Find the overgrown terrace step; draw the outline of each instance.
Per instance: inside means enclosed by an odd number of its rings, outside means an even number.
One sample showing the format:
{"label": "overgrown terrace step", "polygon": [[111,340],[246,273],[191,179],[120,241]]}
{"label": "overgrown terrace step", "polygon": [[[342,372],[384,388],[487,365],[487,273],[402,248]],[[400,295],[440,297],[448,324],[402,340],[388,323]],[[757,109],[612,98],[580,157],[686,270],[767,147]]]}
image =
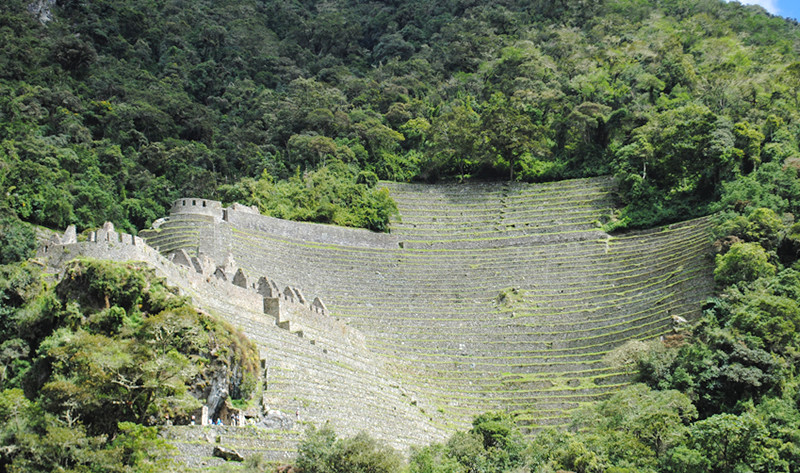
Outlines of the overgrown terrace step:
{"label": "overgrown terrace step", "polygon": [[[541,283],[528,287],[518,288],[528,294],[538,290],[547,293],[535,298],[523,299],[524,295],[508,303],[508,296],[501,296],[508,290],[488,289],[480,293],[447,292],[443,290],[403,290],[399,288],[391,289],[384,293],[366,293],[350,288],[340,288],[342,296],[330,299],[330,306],[336,316],[345,317],[360,315],[384,318],[416,319],[425,318],[430,314],[435,318],[450,318],[461,320],[475,316],[484,318],[490,315],[512,317],[559,315],[582,312],[586,310],[599,311],[615,304],[636,302],[648,297],[675,296],[677,290],[691,294],[702,293],[711,287],[709,279],[701,270],[657,278],[632,278],[633,284],[640,280],[644,287],[638,292],[627,285],[615,285],[613,280],[607,284],[596,284],[585,286],[563,281],[545,286]],[[560,300],[552,296],[562,293],[557,287],[563,288],[566,300]],[[405,303],[400,306],[394,301],[405,298]]]}
{"label": "overgrown terrace step", "polygon": [[583,322],[579,319],[566,319],[557,326],[550,327],[531,323],[525,323],[525,319],[500,321],[495,323],[471,323],[467,321],[446,320],[451,323],[443,323],[444,319],[424,318],[420,317],[415,320],[421,325],[426,323],[429,327],[427,332],[408,321],[402,323],[389,319],[382,319],[382,325],[376,325],[374,319],[351,317],[350,324],[364,326],[364,332],[370,336],[366,344],[372,346],[383,339],[388,345],[395,341],[399,343],[406,341],[413,343],[418,340],[433,342],[444,339],[431,335],[432,332],[442,331],[449,334],[449,341],[473,340],[477,342],[493,340],[511,344],[518,343],[551,342],[567,340],[586,340],[596,335],[610,332],[617,333],[617,329],[623,326],[633,327],[655,320],[662,320],[671,323],[679,317],[690,320],[699,314],[699,305],[704,299],[699,297],[676,302],[667,298],[652,307],[642,306],[635,312],[622,315],[612,320],[589,323]]}
{"label": "overgrown terrace step", "polygon": [[[659,268],[647,273],[589,274],[585,280],[571,272],[565,274],[553,273],[544,275],[530,274],[524,277],[509,280],[499,278],[491,280],[492,284],[470,291],[468,287],[447,288],[444,274],[438,283],[415,283],[388,277],[378,278],[385,286],[377,290],[362,290],[349,284],[338,287],[339,297],[329,297],[330,305],[345,313],[354,307],[364,307],[371,311],[378,307],[385,307],[389,312],[414,313],[419,309],[438,305],[437,312],[471,312],[469,306],[482,313],[490,306],[492,312],[511,312],[539,306],[562,307],[573,307],[598,306],[609,300],[617,301],[629,299],[633,296],[661,291],[673,292],[677,289],[691,290],[693,284],[709,280],[711,266],[701,261],[696,265],[684,260],[680,266]],[[402,300],[404,305],[397,305],[396,300]]]}
{"label": "overgrown terrace step", "polygon": [[[512,335],[496,337],[491,343],[473,339],[487,334],[477,335],[473,338],[466,337],[457,339],[464,348],[452,349],[446,346],[438,346],[435,341],[424,345],[411,342],[404,342],[389,338],[383,339],[376,337],[367,345],[374,351],[385,355],[398,357],[434,355],[447,356],[459,362],[466,357],[499,357],[538,356],[562,357],[569,356],[592,355],[601,356],[628,341],[633,340],[656,338],[671,332],[674,326],[670,320],[656,319],[653,323],[642,326],[637,331],[633,326],[623,333],[609,332],[570,338],[554,336],[546,337],[539,334],[519,334],[514,341]],[[550,348],[555,345],[559,348]]]}
{"label": "overgrown terrace step", "polygon": [[[673,323],[671,313],[688,314],[677,310],[681,309],[692,310],[688,305],[685,306],[666,305],[642,313],[641,317],[628,324],[623,323],[613,324],[599,328],[591,327],[580,329],[570,326],[549,329],[545,328],[529,327],[522,324],[516,324],[516,331],[511,324],[496,327],[488,326],[474,326],[466,328],[452,330],[452,340],[465,342],[466,341],[488,339],[508,343],[510,347],[517,343],[568,343],[572,341],[581,341],[588,345],[595,346],[600,342],[600,338],[608,334],[623,336],[622,330],[634,330],[641,327],[649,326],[655,323],[666,326]],[[383,341],[385,346],[389,346],[400,337],[404,340],[413,341],[419,333],[413,332],[404,332],[400,329],[393,332],[401,335],[393,335],[392,330],[370,332],[372,336],[368,341],[368,345],[375,349],[380,348],[379,343]],[[397,350],[404,350],[404,345],[395,345]],[[447,330],[445,326],[432,327],[439,330]]]}
{"label": "overgrown terrace step", "polygon": [[[514,287],[516,292],[510,293],[508,287],[501,284],[476,292],[449,291],[445,288],[424,286],[406,288],[399,284],[387,284],[386,292],[365,292],[353,287],[339,287],[341,296],[329,299],[331,310],[335,310],[334,314],[341,316],[357,314],[363,311],[387,315],[394,314],[401,318],[415,318],[416,314],[432,312],[444,316],[451,314],[457,319],[494,313],[512,316],[574,313],[590,307],[598,308],[627,301],[634,301],[661,294],[673,294],[677,290],[695,292],[699,289],[705,290],[707,278],[703,268],[692,271],[669,273],[652,277],[640,275],[606,281],[599,279],[590,284],[579,280],[553,280]],[[636,283],[642,283],[641,291],[634,288]],[[536,298],[529,295],[538,292],[543,293]],[[399,306],[396,300],[405,300],[404,304]],[[565,294],[563,299],[558,298],[558,294]]]}
{"label": "overgrown terrace step", "polygon": [[[418,341],[417,338],[425,335],[409,334],[403,332],[375,334],[368,340],[367,347],[379,353],[403,353],[407,356],[433,354],[439,356],[476,358],[498,356],[508,357],[527,356],[563,356],[567,354],[574,356],[583,356],[587,354],[601,355],[626,341],[654,330],[659,335],[670,331],[675,325],[672,318],[659,311],[628,325],[620,324],[602,328],[575,330],[576,332],[549,330],[534,331],[526,327],[520,327],[518,332],[507,329],[492,336],[492,330],[487,327],[480,327],[473,330],[454,333],[450,340],[432,340],[428,338]],[[696,314],[673,311],[683,317]],[[690,307],[685,307],[690,310],[696,310]],[[556,345],[557,349],[549,348]]]}
{"label": "overgrown terrace step", "polygon": [[[473,392],[505,392],[510,390],[515,391],[542,393],[563,389],[558,380],[564,378],[548,373],[533,372],[525,373],[513,373],[509,371],[486,371],[473,366],[469,363],[462,363],[458,365],[443,365],[430,369],[425,369],[421,366],[407,365],[405,369],[397,370],[405,386],[413,386],[419,392],[444,393],[455,398],[461,397]],[[602,365],[595,365],[583,371],[569,374],[568,379],[583,378],[590,380],[600,379],[620,374],[618,369]],[[462,386],[462,389],[456,390],[451,386]],[[599,386],[613,383],[596,383]]]}
{"label": "overgrown terrace step", "polygon": [[209,468],[225,464],[224,460],[212,456],[215,446],[221,446],[234,449],[246,457],[258,455],[271,462],[284,463],[292,459],[295,455],[298,443],[302,440],[304,433],[299,430],[274,430],[253,426],[238,427],[224,426],[173,426],[163,428],[160,434],[174,449],[170,457],[186,471],[205,471]]}
{"label": "overgrown terrace step", "polygon": [[[549,260],[543,258],[525,259],[515,265],[494,264],[490,265],[479,261],[468,266],[424,267],[399,264],[372,270],[368,267],[362,267],[361,277],[353,264],[323,266],[321,269],[352,275],[363,280],[381,279],[399,283],[434,284],[445,278],[464,290],[473,287],[480,289],[492,285],[492,281],[515,276],[537,276],[533,279],[554,280],[565,277],[580,279],[601,277],[608,279],[619,278],[628,274],[650,274],[662,272],[667,268],[682,269],[685,263],[697,262],[710,267],[710,259],[706,257],[708,253],[704,246],[690,246],[672,251],[656,252],[648,256],[651,264],[647,264],[643,257],[632,257],[629,262],[624,258],[617,259],[601,254],[587,255],[582,259],[565,260],[556,258]],[[351,282],[347,280],[338,282],[340,284]],[[436,264],[436,260],[431,259],[430,264]],[[474,279],[463,281],[465,277]]]}
{"label": "overgrown terrace step", "polygon": [[[494,305],[485,304],[482,311],[474,306],[465,307],[461,312],[457,303],[446,309],[434,305],[403,309],[380,304],[370,304],[366,307],[344,307],[332,305],[339,317],[352,323],[363,324],[381,321],[389,333],[407,327],[418,327],[424,325],[451,329],[450,333],[456,334],[462,327],[489,327],[494,329],[505,327],[547,327],[551,331],[563,326],[569,331],[571,325],[584,324],[588,327],[614,324],[624,320],[634,321],[643,314],[652,312],[654,308],[672,308],[704,301],[705,294],[691,287],[677,295],[673,295],[663,288],[658,288],[625,298],[604,298],[596,302],[566,305],[530,304],[520,303],[510,308],[499,309]],[[376,325],[372,333],[382,333],[380,325]],[[695,279],[689,278],[679,283],[692,283]]]}
{"label": "overgrown terrace step", "polygon": [[[247,311],[231,311],[225,303],[203,305],[236,325],[242,326],[260,346],[269,366],[275,370],[279,366],[292,366],[292,378],[281,377],[284,382],[289,379],[287,389],[279,393],[268,387],[266,394],[278,395],[278,399],[272,399],[272,403],[288,406],[296,404],[289,412],[293,412],[297,407],[295,398],[304,396],[311,403],[302,418],[320,425],[327,421],[351,435],[358,432],[349,430],[353,419],[361,419],[363,426],[385,409],[397,410],[399,414],[393,425],[422,439],[442,439],[445,433],[429,425],[430,419],[421,414],[415,406],[406,406],[406,401],[396,388],[391,387],[393,382],[387,375],[379,376],[368,359],[359,363],[352,357],[343,358],[336,353],[311,344],[307,341],[290,335],[269,323],[259,324],[262,315],[244,315]],[[385,430],[373,434],[398,446],[409,446],[412,439],[403,437],[394,438],[395,432]],[[318,397],[318,391],[324,387],[323,379],[332,384],[325,391],[325,397]],[[269,370],[272,379],[267,382],[275,384],[278,371]]]}
{"label": "overgrown terrace step", "polygon": [[392,194],[398,196],[401,201],[434,199],[438,202],[451,202],[455,203],[476,202],[516,198],[545,198],[551,195],[558,195],[566,193],[574,193],[578,195],[595,192],[601,192],[607,195],[613,188],[613,183],[587,180],[580,181],[563,181],[552,183],[532,185],[526,184],[492,182],[461,184],[442,184],[434,185],[381,181],[378,187],[385,187]]}
{"label": "overgrown terrace step", "polygon": [[622,264],[628,261],[640,263],[645,255],[649,258],[672,254],[677,250],[686,252],[706,248],[706,237],[674,242],[665,246],[659,245],[646,248],[637,248],[632,245],[622,246],[618,244],[610,246],[604,241],[548,245],[543,247],[521,248],[513,248],[487,253],[483,251],[437,252],[406,251],[387,255],[367,253],[362,254],[345,252],[338,255],[330,251],[320,254],[309,251],[298,251],[291,247],[282,248],[280,244],[262,247],[245,244],[241,245],[243,250],[253,251],[267,261],[278,258],[275,251],[279,247],[283,254],[295,255],[299,257],[308,257],[309,264],[330,268],[355,269],[359,266],[385,271],[394,268],[401,268],[407,274],[422,273],[443,272],[450,268],[469,270],[513,269],[538,264],[546,264],[552,267],[560,265],[580,265],[588,259]]}
{"label": "overgrown terrace step", "polygon": [[[503,198],[499,199],[457,203],[438,201],[434,199],[411,199],[407,197],[399,197],[398,208],[401,213],[401,218],[411,215],[411,222],[417,217],[426,218],[430,215],[455,216],[466,216],[495,215],[501,211],[503,215],[526,214],[535,211],[545,212],[553,208],[574,209],[610,209],[611,200],[601,192],[593,192],[585,195],[569,194],[552,195],[535,198]],[[431,214],[425,215],[425,209],[431,209]]]}
{"label": "overgrown terrace step", "polygon": [[612,211],[611,207],[595,205],[591,202],[579,203],[561,203],[555,202],[547,205],[515,209],[495,208],[485,206],[473,209],[458,209],[444,208],[427,205],[422,206],[418,209],[406,209],[401,220],[393,223],[391,228],[393,233],[399,229],[422,228],[433,230],[457,227],[474,228],[482,228],[505,223],[510,224],[514,223],[536,225],[551,224],[555,221],[562,219],[569,220],[580,220],[590,222],[596,219],[609,215]]}
{"label": "overgrown terrace step", "polygon": [[547,237],[553,235],[560,236],[572,233],[588,232],[596,230],[597,226],[593,222],[581,221],[570,222],[559,221],[551,224],[544,224],[530,225],[510,223],[479,228],[469,228],[465,229],[449,228],[438,230],[416,229],[406,229],[395,233],[405,239],[405,243],[410,249],[421,248],[421,243],[429,243],[452,244],[468,242],[474,247],[481,245],[489,240],[497,240],[519,238]]}
{"label": "overgrown terrace step", "polygon": [[[434,319],[462,321],[477,317],[477,323],[482,323],[486,318],[497,319],[532,317],[546,322],[548,316],[562,318],[571,314],[582,314],[586,312],[620,311],[614,306],[635,304],[650,298],[657,300],[666,297],[681,298],[703,296],[703,292],[712,287],[709,278],[699,272],[689,272],[635,292],[627,291],[623,288],[619,293],[612,293],[616,288],[612,285],[608,286],[607,293],[594,298],[582,297],[580,292],[574,292],[575,297],[558,303],[548,299],[517,300],[508,303],[487,298],[488,294],[474,294],[407,292],[396,291],[394,297],[405,297],[407,302],[401,306],[392,303],[390,294],[376,294],[370,298],[361,298],[363,294],[351,294],[343,289],[343,297],[351,296],[350,304],[345,305],[336,298],[331,301],[331,308],[338,317],[354,317],[408,320]],[[585,291],[591,295],[596,286],[589,286]],[[582,289],[574,286],[569,289]],[[679,289],[681,294],[675,294]]]}
{"label": "overgrown terrace step", "polygon": [[466,187],[458,194],[433,193],[421,192],[423,193],[404,192],[397,187],[393,188],[386,187],[390,194],[400,206],[412,206],[416,203],[425,203],[445,207],[464,208],[494,205],[524,206],[529,203],[540,203],[555,200],[562,200],[565,195],[570,199],[577,202],[589,200],[610,200],[607,190],[587,187],[582,189],[574,187],[531,192],[512,192],[486,193],[477,188]]}
{"label": "overgrown terrace step", "polygon": [[[634,253],[638,250],[657,251],[665,245],[681,245],[683,238],[702,235],[707,242],[707,228],[700,226],[682,229],[665,231],[656,234],[626,238],[603,236],[594,240],[585,240],[578,242],[546,242],[529,247],[507,247],[493,248],[488,252],[484,250],[462,250],[416,251],[412,249],[382,250],[373,250],[335,246],[317,246],[309,242],[300,242],[283,239],[269,239],[257,233],[235,231],[234,235],[242,246],[265,251],[266,255],[270,254],[269,249],[279,247],[282,254],[302,256],[318,262],[348,262],[362,258],[377,266],[395,262],[411,264],[417,261],[424,265],[429,263],[431,259],[454,262],[459,265],[464,257],[477,258],[486,264],[501,263],[498,259],[503,257],[512,259],[524,256],[548,255],[552,257],[569,258],[577,251],[576,256],[585,253],[598,254],[618,253],[621,257],[625,252]],[[557,251],[564,245],[571,245],[576,248],[563,248],[564,252]],[[592,249],[595,244],[598,249]]]}
{"label": "overgrown terrace step", "polygon": [[276,368],[270,372],[270,379],[265,395],[270,401],[270,407],[292,412],[299,411],[301,419],[323,419],[330,414],[331,403],[338,413],[337,417],[328,419],[338,430],[349,435],[357,433],[359,428],[346,421],[357,419],[364,422],[380,425],[372,434],[385,439],[390,438],[406,447],[414,443],[412,436],[416,433],[417,437],[426,432],[432,438],[441,438],[441,432],[433,427],[435,411],[427,415],[422,406],[414,402],[410,394],[398,398],[393,402],[388,402],[368,396],[358,391],[359,386],[363,389],[366,382],[355,376],[345,376],[335,379],[320,376],[312,367],[294,367],[284,366],[283,369]]}
{"label": "overgrown terrace step", "polygon": [[[454,395],[452,391],[444,391],[438,392],[430,390],[423,395],[437,405],[437,410],[449,417],[466,419],[467,423],[473,413],[494,409],[502,409],[513,412],[524,413],[530,417],[541,416],[543,412],[562,408],[564,413],[582,403],[587,403],[603,397],[625,385],[612,385],[592,387],[578,387],[571,389],[534,391],[528,390],[499,392],[495,390],[487,390],[480,392],[471,393],[464,391],[455,391],[465,393]],[[465,385],[453,386],[454,390],[464,389]]]}
{"label": "overgrown terrace step", "polygon": [[[522,352],[506,352],[498,351],[495,355],[471,346],[466,356],[463,351],[445,352],[439,350],[423,351],[415,351],[399,346],[372,344],[374,350],[395,361],[417,365],[422,368],[437,370],[445,369],[452,371],[473,369],[477,368],[487,371],[503,372],[507,367],[509,372],[523,373],[526,367],[538,366],[544,363],[557,363],[553,360],[565,360],[558,365],[564,369],[574,370],[575,364],[568,361],[582,356],[599,361],[603,355],[626,341],[649,339],[669,333],[673,326],[671,322],[663,319],[656,319],[649,323],[634,327],[626,327],[614,332],[590,334],[580,338],[570,336],[566,334],[549,337],[540,337],[540,342],[572,345],[577,349],[588,347],[592,350],[586,355],[577,354],[566,356],[561,351],[549,355],[527,355]],[[549,369],[555,369],[552,365]],[[469,356],[474,353],[474,357]]]}
{"label": "overgrown terrace step", "polygon": [[[438,353],[473,356],[473,354],[488,353],[497,355],[532,354],[557,356],[597,355],[602,356],[619,344],[599,344],[584,346],[573,346],[567,341],[552,341],[540,340],[535,333],[514,341],[511,336],[492,337],[489,333],[476,334],[472,337],[462,335],[463,338],[433,339],[425,337],[421,334],[410,335],[402,333],[397,333],[370,340],[369,347],[378,352],[387,352],[404,351],[426,353]],[[398,346],[402,346],[402,350],[398,350]]]}
{"label": "overgrown terrace step", "polygon": [[[516,278],[517,285],[506,287],[503,283],[514,282],[498,278],[496,282],[470,291],[469,286],[448,288],[445,274],[437,284],[394,279],[390,275],[380,278],[385,286],[378,291],[362,290],[350,284],[340,286],[341,297],[331,299],[331,305],[346,311],[348,307],[363,307],[365,301],[369,301],[372,307],[385,305],[393,308],[393,312],[413,312],[416,306],[424,307],[434,305],[436,301],[449,302],[457,305],[480,306],[491,305],[499,311],[522,310],[526,304],[534,307],[538,304],[564,308],[591,305],[601,305],[604,301],[629,299],[638,295],[673,289],[696,279],[707,279],[709,265],[687,265],[686,259],[673,262],[667,262],[664,267],[647,268],[646,271],[610,272],[603,268],[586,272],[585,279],[570,271],[555,271],[542,275],[532,273],[525,277]],[[405,299],[405,303],[402,307],[394,303],[399,298]]]}
{"label": "overgrown terrace step", "polygon": [[[462,273],[454,275],[462,287],[470,288],[469,281],[464,281],[462,277],[468,277],[470,273],[475,273],[476,279],[475,284],[479,287],[485,284],[493,285],[490,280],[503,281],[511,276],[522,275],[545,277],[544,281],[557,280],[562,275],[578,280],[588,280],[592,275],[608,278],[618,273],[621,280],[625,274],[635,273],[637,268],[642,268],[652,273],[660,271],[658,264],[670,264],[677,267],[696,258],[704,258],[704,249],[700,248],[686,249],[684,254],[673,252],[664,256],[670,259],[659,260],[658,255],[651,255],[652,266],[639,263],[620,269],[610,257],[595,264],[590,264],[581,272],[578,267],[571,267],[555,262],[555,267],[543,273],[537,273],[533,266],[529,269],[515,268],[501,272],[497,271],[488,275],[475,269],[465,268]],[[375,272],[369,277],[362,276],[368,271],[356,271],[355,267],[348,266],[343,268],[328,267],[327,271],[335,271],[355,277],[360,273],[362,280],[367,281],[380,278],[383,283],[397,281],[398,284],[412,287],[437,282],[444,285],[443,277],[447,278],[447,273],[432,271],[417,275],[405,271],[398,273],[390,268]],[[362,282],[349,277],[344,280],[339,284],[358,284]],[[489,282],[483,283],[488,278]],[[365,289],[370,290],[368,285]]]}
{"label": "overgrown terrace step", "polygon": [[[516,397],[510,397],[488,391],[484,393],[438,397],[436,393],[429,393],[430,398],[437,402],[439,410],[444,411],[447,416],[461,417],[470,412],[483,409],[483,411],[501,408],[510,412],[525,413],[528,417],[538,416],[540,411],[549,411],[553,409],[539,407],[540,402],[546,402],[551,406],[558,402],[569,405],[592,402],[618,390],[621,386],[592,387],[594,388],[576,388],[571,390],[536,392],[526,393],[527,395]],[[566,408],[562,413],[571,408]]]}
{"label": "overgrown terrace step", "polygon": [[[515,333],[510,331],[490,338],[491,331],[487,330],[471,335],[465,334],[456,334],[449,340],[417,340],[410,336],[400,333],[370,339],[368,346],[375,351],[381,353],[403,353],[407,356],[445,357],[459,359],[467,358],[472,361],[501,358],[507,360],[513,360],[521,358],[545,358],[550,359],[596,357],[602,356],[620,344],[631,338],[630,334],[604,343],[602,337],[610,332],[598,330],[567,338],[565,333]],[[665,332],[673,327],[672,321],[657,317],[639,325],[645,327],[645,331],[649,331],[654,327],[663,327]],[[623,327],[631,331],[635,326]],[[621,335],[615,331],[614,335]],[[583,342],[583,346],[576,343]]]}
{"label": "overgrown terrace step", "polygon": [[507,219],[480,221],[464,221],[441,222],[434,220],[430,222],[419,222],[406,224],[392,230],[393,234],[405,236],[412,239],[416,235],[444,238],[451,233],[463,236],[477,236],[485,234],[495,234],[499,236],[510,235],[523,231],[555,231],[559,229],[568,230],[579,228],[591,229],[597,225],[593,214],[566,214],[556,212],[549,218],[538,218],[534,221],[522,219]]}
{"label": "overgrown terrace step", "polygon": [[[537,261],[546,262],[546,253],[535,254],[531,251],[522,254],[517,250],[503,260],[498,259],[492,260],[465,252],[456,252],[441,254],[430,254],[420,253],[415,256],[412,252],[396,253],[392,256],[384,257],[385,263],[375,262],[376,256],[380,259],[380,254],[368,253],[364,254],[366,264],[377,269],[403,268],[406,272],[413,269],[430,272],[431,264],[449,261],[457,261],[455,265],[451,263],[450,266],[461,267],[468,269],[479,269],[483,266],[500,265],[515,258],[523,259],[515,265],[510,267],[533,264]],[[345,269],[349,268],[356,269],[361,262],[358,253],[344,253],[340,259],[332,255],[315,260],[313,251],[294,252],[291,247],[283,248],[278,245],[264,246],[244,244],[241,252],[250,251],[266,263],[273,261],[277,263],[283,258],[292,256],[303,257],[309,256],[309,263],[324,265],[328,267]],[[612,250],[616,252],[612,257],[603,251],[604,244],[597,244],[598,249],[588,254],[589,257],[600,258],[610,261],[623,261],[628,258],[643,257],[635,248],[630,250],[627,257],[617,244]],[[564,264],[574,261],[577,265],[581,259],[571,256],[554,258],[550,264]],[[656,246],[649,250],[655,255],[668,253],[669,247],[663,248]],[[561,248],[557,246],[547,249],[558,255],[557,250],[561,249],[567,251],[571,249],[569,246]],[[693,239],[691,247],[704,247],[699,241]],[[474,261],[468,264],[466,258],[476,257]]]}
{"label": "overgrown terrace step", "polygon": [[[552,299],[548,293],[542,297],[529,299],[520,298],[507,303],[508,296],[493,296],[490,289],[480,294],[459,293],[439,291],[391,291],[387,293],[364,294],[342,288],[342,297],[332,299],[330,305],[335,314],[341,317],[364,316],[371,317],[408,319],[435,318],[452,318],[460,321],[477,315],[482,319],[494,314],[493,318],[504,317],[537,317],[546,321],[545,316],[551,315],[559,317],[591,311],[595,312],[608,309],[614,311],[613,305],[635,303],[650,297],[683,297],[701,294],[712,287],[710,280],[701,270],[655,279],[637,279],[645,286],[639,291],[629,289],[625,286],[620,287],[613,284],[581,286],[562,282],[556,287],[565,287],[566,300]],[[538,290],[553,292],[539,283],[529,289],[524,286],[520,289],[532,292]],[[401,307],[394,303],[392,299],[403,297],[406,301]],[[606,287],[605,292],[598,288]],[[506,292],[502,290],[495,294]]]}
{"label": "overgrown terrace step", "polygon": [[[485,347],[490,350],[491,345],[481,345],[480,340],[496,340],[510,345],[498,349],[515,349],[515,344],[526,343],[548,343],[565,342],[570,340],[595,341],[592,345],[597,345],[597,338],[609,333],[621,336],[620,330],[624,328],[629,330],[657,323],[666,326],[673,323],[673,316],[697,315],[699,311],[694,305],[699,304],[699,300],[692,304],[687,303],[680,305],[667,303],[651,309],[646,309],[626,319],[620,319],[606,323],[588,324],[577,321],[555,327],[529,326],[523,323],[511,323],[492,325],[476,325],[448,330],[452,333],[450,340],[454,342],[462,342],[470,341],[472,347]],[[364,331],[370,336],[366,344],[373,349],[389,348],[393,346],[395,350],[409,351],[420,345],[416,340],[421,339],[434,346],[437,341],[426,334],[413,329],[405,331],[400,327]],[[447,331],[449,326],[431,324],[432,330]],[[354,325],[359,321],[353,320]]]}
{"label": "overgrown terrace step", "polygon": [[379,186],[387,188],[392,196],[401,203],[407,201],[432,199],[438,202],[453,202],[457,203],[474,202],[484,202],[488,200],[545,198],[551,195],[562,195],[566,193],[574,193],[578,195],[600,192],[606,195],[614,188],[614,182],[609,178],[588,179],[572,180],[533,185],[502,182],[494,182],[459,184],[441,184],[433,186],[425,184],[410,184],[381,181]]}

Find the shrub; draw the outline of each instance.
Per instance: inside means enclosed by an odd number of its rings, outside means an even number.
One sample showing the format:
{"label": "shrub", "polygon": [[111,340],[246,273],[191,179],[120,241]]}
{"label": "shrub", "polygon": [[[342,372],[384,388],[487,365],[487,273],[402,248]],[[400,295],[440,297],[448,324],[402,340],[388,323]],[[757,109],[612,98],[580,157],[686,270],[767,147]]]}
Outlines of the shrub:
{"label": "shrub", "polygon": [[751,282],[763,276],[768,276],[774,274],[776,270],[775,266],[769,262],[769,258],[767,253],[758,243],[735,243],[725,255],[718,255],[716,258],[716,268],[714,271],[715,280],[722,285],[728,285],[740,282]]}
{"label": "shrub", "polygon": [[33,255],[36,243],[35,234],[31,226],[13,218],[5,218],[0,221],[0,264],[8,264],[25,260]]}
{"label": "shrub", "polygon": [[379,442],[362,432],[353,437],[344,439],[337,439],[336,434],[331,427],[326,426],[318,431],[312,427],[308,432],[305,439],[299,446],[298,456],[296,462],[297,469],[303,473],[393,473],[401,470],[402,460],[400,456],[394,449]]}

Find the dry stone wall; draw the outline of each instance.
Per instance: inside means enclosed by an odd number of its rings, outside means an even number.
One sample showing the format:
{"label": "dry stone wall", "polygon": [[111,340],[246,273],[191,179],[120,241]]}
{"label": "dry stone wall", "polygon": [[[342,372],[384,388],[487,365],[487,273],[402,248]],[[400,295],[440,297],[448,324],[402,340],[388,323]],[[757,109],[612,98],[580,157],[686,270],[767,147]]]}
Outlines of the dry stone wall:
{"label": "dry stone wall", "polygon": [[[102,228],[89,233],[85,242],[78,242],[74,226],[68,227],[63,236],[54,239],[39,250],[40,256],[45,257],[52,268],[63,268],[66,262],[78,256],[119,261],[143,261],[154,267],[172,283],[181,283],[177,286],[184,291],[189,288],[195,291],[213,295],[252,312],[260,312],[274,318],[276,325],[301,338],[322,339],[348,346],[364,346],[364,338],[362,334],[331,317],[324,302],[318,297],[309,302],[298,287],[287,286],[281,291],[276,283],[263,276],[259,278],[248,277],[244,270],[237,265],[229,253],[221,266],[202,253],[192,257],[183,249],[174,250],[166,255],[151,247],[140,237],[117,232],[109,221]],[[212,207],[216,204],[217,209],[221,209],[218,202],[199,201]],[[187,199],[195,202],[199,200]]]}
{"label": "dry stone wall", "polygon": [[[409,401],[410,396],[382,362],[366,349],[363,335],[330,315],[324,302],[317,296],[307,296],[298,288],[287,284],[281,291],[277,282],[264,276],[250,276],[251,272],[239,266],[230,254],[217,261],[200,252],[193,256],[183,249],[171,250],[166,256],[148,245],[141,238],[114,231],[113,225],[107,223],[103,228],[91,233],[79,242],[73,226],[40,248],[38,257],[53,272],[61,271],[67,262],[77,257],[87,257],[119,261],[140,261],[148,264],[171,285],[177,287],[204,311],[224,319],[243,330],[260,348],[263,368],[263,392],[258,413],[248,412],[246,417],[257,420],[257,425],[244,427],[225,437],[225,444],[240,447],[247,453],[260,453],[273,460],[285,460],[291,457],[305,427],[310,424],[320,426],[329,421],[343,435],[354,435],[377,422],[378,428],[371,429],[373,434],[400,449],[445,438],[446,432],[432,423],[432,419]],[[187,464],[202,462],[213,464],[210,452],[214,442],[196,442],[210,431],[198,422],[196,428],[187,426],[166,435],[179,446],[177,458]],[[196,440],[184,444],[186,435]],[[211,414],[228,419],[224,414]],[[217,411],[217,404],[208,410]]]}
{"label": "dry stone wall", "polygon": [[100,231],[86,244],[68,243],[60,247],[93,256],[148,261],[186,289],[203,307],[237,325],[262,347],[265,360],[264,406],[297,417],[298,423],[331,421],[345,435],[364,429],[401,447],[443,438],[453,429],[467,426],[472,416],[493,408],[511,412],[526,432],[566,423],[572,410],[608,395],[630,382],[625,373],[603,363],[605,354],[629,340],[655,339],[672,333],[678,320],[691,320],[712,290],[708,219],[698,219],[642,232],[610,236],[599,229],[611,214],[611,179],[598,178],[537,185],[491,183],[435,186],[382,183],[398,203],[401,218],[393,223],[391,234],[280,220],[260,215],[252,208],[199,199],[180,199],[154,228],[140,233],[144,241]]}
{"label": "dry stone wall", "polygon": [[[289,222],[258,215],[250,209],[220,209],[211,226],[203,226],[189,249],[221,258],[228,252],[248,271],[273,275],[324,299],[333,315],[363,333],[365,345],[384,359],[424,411],[440,413],[449,428],[466,426],[471,416],[489,409],[510,410],[527,430],[566,423],[570,410],[606,395],[629,382],[623,373],[603,364],[603,355],[628,340],[659,338],[673,331],[675,317],[690,319],[698,314],[700,302],[712,292],[711,262],[708,256],[708,220],[702,219],[626,235],[608,235],[599,228],[611,216],[613,180],[597,178],[536,185],[495,183],[433,186],[418,184],[382,183],[398,203],[401,214],[390,235],[314,224]],[[185,207],[159,228],[162,241],[177,241],[191,214]]]}

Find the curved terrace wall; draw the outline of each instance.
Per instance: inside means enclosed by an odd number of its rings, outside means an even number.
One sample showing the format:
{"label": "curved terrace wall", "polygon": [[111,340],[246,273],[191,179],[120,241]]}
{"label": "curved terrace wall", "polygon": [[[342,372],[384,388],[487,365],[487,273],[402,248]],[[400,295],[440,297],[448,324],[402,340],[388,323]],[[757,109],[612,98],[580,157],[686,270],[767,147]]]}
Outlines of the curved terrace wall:
{"label": "curved terrace wall", "polygon": [[205,207],[182,205],[157,229],[142,233],[148,243],[168,253],[181,248],[191,255],[205,254],[220,263],[231,258],[251,274],[265,274],[324,298],[332,315],[364,333],[366,346],[382,360],[432,423],[461,428],[474,415],[491,408],[512,411],[523,426],[535,427],[564,423],[571,409],[618,389],[627,382],[625,376],[602,363],[604,354],[628,340],[654,338],[670,333],[675,320],[697,316],[700,302],[712,292],[711,261],[708,257],[709,222],[704,218],[652,230],[621,235],[607,235],[598,228],[611,212],[611,179],[597,178],[536,185],[498,183],[432,186],[417,184],[383,183],[398,203],[401,219],[393,224],[391,234],[273,219],[241,206],[224,209],[208,202]]}

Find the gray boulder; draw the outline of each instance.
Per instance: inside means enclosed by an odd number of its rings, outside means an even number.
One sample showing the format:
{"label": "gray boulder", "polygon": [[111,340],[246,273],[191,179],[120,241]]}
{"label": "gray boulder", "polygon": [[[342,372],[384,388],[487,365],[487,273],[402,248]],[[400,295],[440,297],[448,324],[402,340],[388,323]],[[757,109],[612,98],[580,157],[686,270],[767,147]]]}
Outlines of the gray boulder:
{"label": "gray boulder", "polygon": [[244,457],[239,453],[235,450],[220,446],[215,446],[212,456],[216,457],[221,458],[227,461],[235,461],[240,462],[244,461]]}

